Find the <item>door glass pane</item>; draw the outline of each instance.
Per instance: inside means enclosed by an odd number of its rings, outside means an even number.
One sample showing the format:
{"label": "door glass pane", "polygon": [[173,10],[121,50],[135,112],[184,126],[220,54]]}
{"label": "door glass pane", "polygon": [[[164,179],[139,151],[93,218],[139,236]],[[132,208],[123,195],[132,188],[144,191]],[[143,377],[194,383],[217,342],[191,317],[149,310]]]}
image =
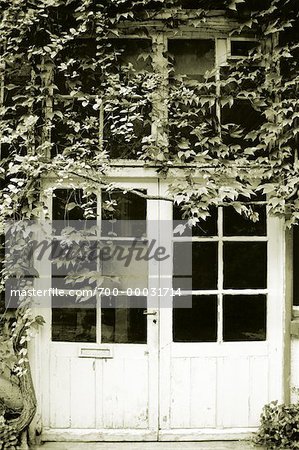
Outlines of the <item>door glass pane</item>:
{"label": "door glass pane", "polygon": [[[107,236],[140,237],[146,234],[146,199],[136,194],[129,192],[125,193],[118,191],[108,192],[103,190],[102,195],[102,218],[104,222],[102,228],[102,235]],[[145,193],[145,191],[141,189],[141,193]]]}
{"label": "door glass pane", "polygon": [[79,241],[80,242],[70,241],[67,246],[65,242],[54,240],[52,243],[52,252],[51,256],[52,264],[52,287],[62,289],[80,289],[85,288],[90,289],[95,287],[95,283],[90,283],[90,276],[94,275],[97,269],[97,264],[98,246],[97,242]]}
{"label": "door glass pane", "polygon": [[127,343],[142,344],[147,342],[147,317],[145,314],[147,301],[146,297],[132,297],[121,296],[117,297],[103,297],[102,301],[101,318],[101,337],[103,343]]}
{"label": "door glass pane", "polygon": [[215,64],[215,47],[214,40],[194,39],[195,40],[180,39],[176,40],[168,40],[168,50],[170,55],[173,59],[174,70],[176,75],[186,75],[190,79],[201,81],[204,81],[205,72],[213,69]]}
{"label": "door glass pane", "polygon": [[[147,288],[148,282],[148,262],[145,255],[148,247],[147,243],[142,242],[134,243],[134,248],[132,242],[115,240],[113,241],[102,241],[100,253],[101,274],[104,278],[102,284],[103,287],[111,288],[109,289],[117,288],[121,290],[140,288],[140,289]],[[144,259],[139,258],[139,255],[144,257]]]}
{"label": "door glass pane", "polygon": [[[205,220],[202,219],[194,226],[191,229],[187,228],[185,233],[182,234],[182,236],[186,235],[199,236],[205,237],[206,236],[217,236],[217,220],[218,216],[217,212],[217,208],[212,208],[209,210],[210,216],[207,216]],[[182,224],[186,225],[187,218],[184,219],[183,216],[184,210],[179,206],[175,204],[173,208],[173,212],[174,230],[178,225]]]}
{"label": "door glass pane", "polygon": [[96,308],[65,308],[61,307],[57,308],[52,309],[52,341],[79,342],[96,342]]}
{"label": "door glass pane", "polygon": [[224,296],[223,305],[223,331],[224,341],[261,341],[266,339],[266,295],[236,295],[234,296],[228,295]]}
{"label": "door glass pane", "polygon": [[259,220],[256,222],[254,222],[237,213],[233,207],[227,207],[223,208],[223,232],[225,236],[264,236],[267,234],[266,225],[266,208],[263,206],[256,206],[253,210],[259,214]]}
{"label": "door glass pane", "polygon": [[178,297],[174,297],[173,314],[173,342],[213,342],[217,341],[217,295],[212,295],[210,296],[192,296],[192,308],[184,308],[184,303],[190,299],[186,296]]}
{"label": "door glass pane", "polygon": [[260,288],[262,289],[267,287],[267,242],[224,242],[223,246],[224,256],[224,288],[229,289],[243,289],[241,288],[256,289]]}
{"label": "door glass pane", "polygon": [[[190,287],[194,290],[205,289],[217,289],[218,258],[218,246],[216,242],[207,243],[197,242],[188,243],[184,242],[174,242],[174,266],[173,287],[176,289],[180,288],[188,291]],[[190,256],[192,247],[192,260]]]}

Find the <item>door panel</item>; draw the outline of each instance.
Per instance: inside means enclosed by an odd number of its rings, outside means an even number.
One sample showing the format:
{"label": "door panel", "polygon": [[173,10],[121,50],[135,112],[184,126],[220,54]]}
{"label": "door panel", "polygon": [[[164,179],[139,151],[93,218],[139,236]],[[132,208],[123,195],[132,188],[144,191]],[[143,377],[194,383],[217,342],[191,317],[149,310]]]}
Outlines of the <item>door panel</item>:
{"label": "door panel", "polygon": [[[278,219],[268,218],[267,233],[264,225],[259,225],[255,235],[254,227],[246,234],[243,221],[234,228],[226,213],[219,216],[214,212],[206,234],[204,226],[195,232],[193,250],[213,248],[212,256],[207,259],[207,267],[203,262],[206,252],[201,253],[200,260],[193,258],[200,272],[212,266],[212,274],[203,274],[194,282],[192,291],[182,291],[193,300],[193,309],[181,308],[173,310],[173,306],[184,304],[183,296],[174,299],[169,292],[164,296],[149,296],[147,305],[143,303],[139,309],[114,308],[100,308],[97,300],[97,318],[89,335],[80,332],[85,314],[73,315],[70,321],[77,330],[72,335],[64,330],[64,336],[70,336],[68,342],[50,341],[51,329],[51,317],[46,318],[47,324],[42,332],[45,357],[44,375],[47,386],[43,405],[44,439],[95,440],[194,440],[240,438],[258,426],[260,412],[264,404],[273,399],[282,400],[283,297],[283,274],[277,262],[283,260],[282,226]],[[255,285],[254,280],[241,289],[232,278],[228,288],[225,282],[228,253],[224,252],[225,244],[237,243],[236,248],[250,247],[253,253],[261,250],[263,259],[268,253],[267,268],[263,263],[263,283]],[[166,253],[173,254],[172,218],[172,206],[170,202],[147,200],[148,239],[159,235],[159,244],[166,248]],[[173,258],[167,258],[159,262],[152,260],[147,263],[148,287],[172,289]],[[145,189],[153,195],[158,195],[157,183],[141,183],[136,186]],[[240,269],[231,258],[230,274]],[[62,328],[57,316],[53,316],[61,333]],[[139,265],[134,270],[144,272],[144,266]],[[77,336],[86,337],[80,342],[75,342]],[[124,307],[127,300],[124,296],[121,301]],[[205,282],[210,275],[213,282]],[[148,315],[142,315],[146,306]],[[93,314],[91,308],[87,308],[88,314]],[[44,275],[50,268],[44,267]],[[193,267],[192,276],[197,277]],[[126,228],[127,236],[132,232]],[[159,214],[160,224],[156,221]]]}
{"label": "door panel", "polygon": [[[49,405],[44,405],[44,435],[48,439],[57,439],[65,433],[71,441],[81,436],[98,436],[97,440],[140,440],[157,439],[158,422],[158,327],[156,316],[148,313],[157,314],[157,310],[152,308],[154,302],[141,295],[134,296],[134,289],[138,287],[151,289],[157,287],[158,279],[157,275],[158,267],[154,260],[137,263],[133,260],[132,266],[126,267],[123,260],[118,261],[99,266],[97,270],[108,278],[118,276],[122,280],[117,286],[119,294],[99,297],[96,292],[93,298],[78,305],[67,288],[61,304],[58,299],[51,300],[54,308],[47,318],[47,336],[52,335],[52,340],[49,344]],[[137,206],[138,219],[144,219],[138,229],[138,222],[123,224],[116,230],[118,224],[113,217],[109,217],[112,221],[101,227],[101,232],[110,233],[108,226],[114,227],[110,240],[115,239],[115,245],[126,250],[134,239],[134,234],[142,229],[143,236],[149,240],[157,238],[157,222],[149,223],[153,217],[157,218],[157,202],[142,199]],[[122,195],[120,199],[120,219],[135,219],[134,199],[129,194],[129,203]],[[157,196],[157,183],[134,184],[134,188],[139,188],[153,196]],[[115,195],[102,197],[102,201],[114,203]],[[105,287],[112,289],[117,285],[107,283]],[[128,288],[133,289],[133,295],[125,293]],[[122,183],[122,187],[132,188],[131,184]],[[65,193],[60,188],[59,195],[66,197]],[[49,273],[49,267],[43,267],[44,273]],[[146,249],[146,242],[138,244]]]}
{"label": "door panel", "polygon": [[[169,297],[168,302],[173,308],[160,308],[160,371],[159,440],[183,440],[228,439],[244,436],[257,427],[262,407],[271,400],[282,399],[282,383],[274,383],[273,367],[282,380],[283,321],[278,319],[278,314],[283,314],[284,307],[283,276],[276,263],[284,260],[282,224],[279,219],[269,217],[266,225],[265,212],[261,211],[261,223],[248,225],[245,220],[235,216],[233,212],[219,209],[217,219],[212,212],[214,226],[212,234],[205,224],[191,237],[177,237],[161,233],[170,251],[173,249],[176,288],[181,283],[182,295],[174,299]],[[182,283],[177,270],[177,248],[192,240],[192,256],[192,290]],[[172,214],[171,206],[165,202],[161,207],[161,222]],[[192,308],[181,308],[184,304],[184,296],[192,300]],[[164,275],[169,270],[166,262],[161,264],[160,270]],[[164,278],[161,282],[171,287],[172,280]],[[181,221],[179,210],[175,208],[175,219]],[[213,257],[205,250],[208,246],[214,250]],[[189,276],[184,272],[185,280]],[[214,282],[205,282],[210,279]]]}

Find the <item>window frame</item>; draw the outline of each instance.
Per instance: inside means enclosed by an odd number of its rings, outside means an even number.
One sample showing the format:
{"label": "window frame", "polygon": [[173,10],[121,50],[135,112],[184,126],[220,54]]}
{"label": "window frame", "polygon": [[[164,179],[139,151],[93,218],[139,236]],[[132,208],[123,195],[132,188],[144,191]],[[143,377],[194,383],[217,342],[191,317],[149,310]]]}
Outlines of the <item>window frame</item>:
{"label": "window frame", "polygon": [[[217,289],[199,289],[182,291],[184,295],[204,296],[215,295],[217,296],[217,338],[216,343],[230,342],[223,339],[224,309],[223,304],[225,295],[266,295],[266,338],[261,340],[246,340],[245,342],[263,342],[268,340],[267,300],[269,292],[269,287],[268,283],[270,266],[269,262],[268,247],[269,238],[268,227],[269,220],[267,216],[266,225],[266,234],[262,236],[258,235],[242,236],[243,235],[233,236],[225,236],[223,232],[224,221],[223,212],[224,207],[219,207],[218,209],[217,230],[218,232],[216,236],[203,237],[199,236],[186,237],[182,236],[172,236],[172,246],[177,242],[201,242],[206,243],[213,242],[217,243]],[[267,245],[267,263],[266,267],[267,271],[266,276],[267,285],[266,288],[240,288],[236,289],[224,287],[224,262],[223,258],[224,246],[225,242],[238,242],[242,243],[259,242],[265,242]],[[236,340],[235,342],[244,342]]]}

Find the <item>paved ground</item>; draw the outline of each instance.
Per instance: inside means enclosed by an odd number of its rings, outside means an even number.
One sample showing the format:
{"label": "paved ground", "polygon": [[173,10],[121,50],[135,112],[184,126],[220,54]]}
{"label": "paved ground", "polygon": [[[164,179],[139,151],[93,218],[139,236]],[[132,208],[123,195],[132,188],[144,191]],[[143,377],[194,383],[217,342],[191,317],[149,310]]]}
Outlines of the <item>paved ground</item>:
{"label": "paved ground", "polygon": [[70,442],[66,443],[46,443],[36,448],[35,450],[265,450],[261,447],[252,446],[254,445],[249,442],[225,441],[227,442],[180,442],[170,443],[166,442],[152,443],[75,443]]}

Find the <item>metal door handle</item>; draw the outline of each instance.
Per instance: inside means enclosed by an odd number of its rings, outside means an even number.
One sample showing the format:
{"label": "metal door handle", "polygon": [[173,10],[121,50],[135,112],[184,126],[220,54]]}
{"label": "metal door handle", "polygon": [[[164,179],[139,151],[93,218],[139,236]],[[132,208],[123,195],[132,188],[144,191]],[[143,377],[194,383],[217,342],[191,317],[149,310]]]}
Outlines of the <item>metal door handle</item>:
{"label": "metal door handle", "polygon": [[145,315],[153,315],[153,316],[157,315],[157,311],[147,311],[147,310],[142,313]]}

